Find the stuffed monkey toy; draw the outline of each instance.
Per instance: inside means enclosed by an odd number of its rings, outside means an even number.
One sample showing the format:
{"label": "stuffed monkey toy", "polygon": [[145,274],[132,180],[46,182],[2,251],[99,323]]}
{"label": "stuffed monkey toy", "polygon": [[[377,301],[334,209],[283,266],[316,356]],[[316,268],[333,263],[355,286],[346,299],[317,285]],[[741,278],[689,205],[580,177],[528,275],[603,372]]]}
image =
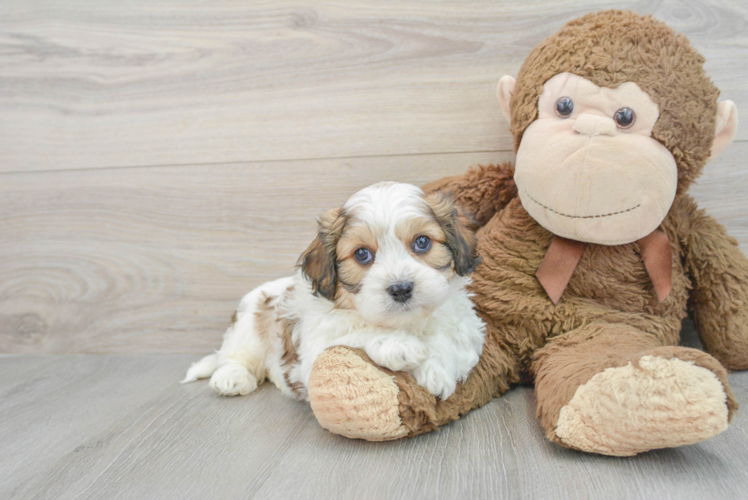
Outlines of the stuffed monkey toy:
{"label": "stuffed monkey toy", "polygon": [[[727,370],[748,369],[748,262],[724,228],[704,212],[687,193],[708,159],[718,156],[732,141],[737,128],[737,111],[732,101],[717,102],[719,92],[703,71],[704,58],[693,49],[686,38],[655,19],[628,12],[606,11],[575,19],[531,51],[516,79],[503,77],[497,93],[515,140],[516,166],[508,164],[475,168],[460,176],[442,179],[426,186],[426,191],[448,192],[478,219],[478,250],[483,262],[473,275],[472,291],[476,309],[487,324],[486,343],[479,363],[452,396],[442,402],[417,385],[412,377],[375,366],[362,351],[341,347],[330,348],[317,359],[310,381],[309,398],[319,424],[337,434],[370,440],[389,440],[429,432],[498,397],[514,384],[535,382],[538,419],[550,441],[576,450],[622,456],[698,442],[724,431],[737,407],[727,379]],[[681,323],[688,313],[693,318],[706,352],[678,346]]]}

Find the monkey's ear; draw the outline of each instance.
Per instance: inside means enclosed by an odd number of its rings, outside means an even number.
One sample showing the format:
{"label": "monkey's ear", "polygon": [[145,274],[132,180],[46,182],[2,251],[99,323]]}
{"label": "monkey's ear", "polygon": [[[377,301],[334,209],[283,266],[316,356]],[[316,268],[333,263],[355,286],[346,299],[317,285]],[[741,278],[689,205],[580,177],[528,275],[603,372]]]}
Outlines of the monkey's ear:
{"label": "monkey's ear", "polygon": [[508,122],[511,124],[511,114],[510,103],[512,94],[516,84],[516,78],[505,74],[499,81],[497,89],[497,96],[503,113]]}
{"label": "monkey's ear", "polygon": [[318,222],[319,227],[317,236],[301,256],[298,263],[303,275],[312,282],[312,288],[315,295],[320,295],[329,300],[334,300],[337,288],[337,259],[336,246],[345,226],[346,217],[341,209],[335,209],[323,215]]}
{"label": "monkey's ear", "polygon": [[715,135],[709,159],[711,160],[716,158],[732,143],[737,131],[738,119],[737,108],[733,101],[727,100],[719,103],[718,108],[715,127]]}
{"label": "monkey's ear", "polygon": [[433,193],[426,198],[437,221],[445,234],[445,243],[452,253],[456,272],[460,277],[472,273],[479,264],[481,260],[477,252],[477,239],[475,233],[479,226],[475,219],[469,214],[463,211],[460,207],[456,206],[450,196],[439,193]]}

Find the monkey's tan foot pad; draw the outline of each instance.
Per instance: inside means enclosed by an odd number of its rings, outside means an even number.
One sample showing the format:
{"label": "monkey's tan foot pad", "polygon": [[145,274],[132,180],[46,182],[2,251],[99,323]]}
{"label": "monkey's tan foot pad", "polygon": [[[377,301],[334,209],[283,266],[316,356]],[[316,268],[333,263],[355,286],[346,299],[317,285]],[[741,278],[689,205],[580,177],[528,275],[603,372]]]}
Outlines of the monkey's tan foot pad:
{"label": "monkey's tan foot pad", "polygon": [[653,449],[666,448],[695,443],[709,438],[725,430],[728,425],[728,412],[725,389],[715,374],[710,370],[676,358],[667,359],[646,354],[637,361],[620,367],[606,369],[578,388],[570,402],[561,409],[555,433],[562,443],[574,449],[614,456],[630,456]]}
{"label": "monkey's tan foot pad", "polygon": [[366,361],[349,348],[340,346],[329,349],[320,355],[315,362],[309,381],[309,396],[312,409],[320,425],[331,432],[351,438],[357,438],[373,441],[392,440],[407,436],[408,431],[402,423],[399,412],[398,387],[392,377]]}

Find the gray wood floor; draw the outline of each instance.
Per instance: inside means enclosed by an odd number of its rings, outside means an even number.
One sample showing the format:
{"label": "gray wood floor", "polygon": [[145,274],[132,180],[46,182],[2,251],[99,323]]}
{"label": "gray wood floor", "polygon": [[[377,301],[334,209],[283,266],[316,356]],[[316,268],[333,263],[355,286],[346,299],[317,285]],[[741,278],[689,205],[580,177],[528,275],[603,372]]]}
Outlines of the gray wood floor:
{"label": "gray wood floor", "polygon": [[[298,255],[313,237],[315,217],[367,184],[388,179],[419,184],[464,171],[469,165],[512,160],[511,139],[495,98],[495,84],[503,74],[515,74],[532,47],[573,17],[604,8],[627,8],[654,15],[687,35],[707,59],[707,70],[727,100],[731,98],[748,121],[748,4],[743,0],[505,0],[365,2],[361,0],[210,2],[167,0],[8,0],[0,1],[0,354],[0,380],[0,499],[9,498],[611,498],[748,498],[748,447],[744,409],[726,432],[705,443],[622,460],[576,453],[547,443],[535,419],[532,389],[519,388],[439,432],[406,441],[373,444],[332,436],[317,425],[309,408],[266,386],[247,398],[219,399],[202,383],[178,385],[190,361],[216,347],[239,298],[262,281],[290,273]],[[708,167],[691,193],[747,248],[748,127],[739,127],[736,144]],[[748,408],[748,372],[729,375],[738,401]]]}
{"label": "gray wood floor", "polygon": [[[502,499],[651,498],[664,499],[745,498],[748,491],[748,416],[740,411],[727,431],[709,441],[673,450],[662,450],[624,459],[595,456],[563,449],[546,441],[534,416],[534,399],[531,388],[515,388],[503,397],[435,433],[392,443],[371,443],[338,437],[319,427],[308,405],[283,397],[277,389],[267,383],[249,397],[220,398],[209,390],[205,382],[181,385],[177,382],[195,355],[18,355],[0,357],[0,498],[189,499],[385,498],[390,499],[487,498]],[[748,402],[748,373],[733,373],[729,378],[738,401]]]}

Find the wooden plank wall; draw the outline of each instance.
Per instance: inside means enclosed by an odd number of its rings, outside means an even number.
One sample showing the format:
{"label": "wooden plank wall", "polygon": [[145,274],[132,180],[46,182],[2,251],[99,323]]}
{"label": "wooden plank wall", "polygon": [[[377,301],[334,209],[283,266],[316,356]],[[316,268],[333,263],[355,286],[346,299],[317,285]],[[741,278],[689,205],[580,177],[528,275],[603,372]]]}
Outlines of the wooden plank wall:
{"label": "wooden plank wall", "polygon": [[[687,35],[707,59],[707,69],[723,94],[748,116],[748,4],[742,1],[470,1],[440,2],[405,0],[366,3],[358,0],[303,2],[183,2],[175,0],[7,0],[0,4],[0,352],[91,353],[202,353],[216,347],[238,298],[262,281],[290,273],[298,255],[312,238],[315,217],[365,185],[387,179],[419,183],[464,171],[469,165],[513,159],[508,126],[495,100],[495,84],[502,74],[515,74],[531,48],[570,19],[587,12],[607,8],[626,8],[653,14]],[[748,127],[741,126],[734,146],[709,166],[693,193],[748,248],[746,205]]]}

